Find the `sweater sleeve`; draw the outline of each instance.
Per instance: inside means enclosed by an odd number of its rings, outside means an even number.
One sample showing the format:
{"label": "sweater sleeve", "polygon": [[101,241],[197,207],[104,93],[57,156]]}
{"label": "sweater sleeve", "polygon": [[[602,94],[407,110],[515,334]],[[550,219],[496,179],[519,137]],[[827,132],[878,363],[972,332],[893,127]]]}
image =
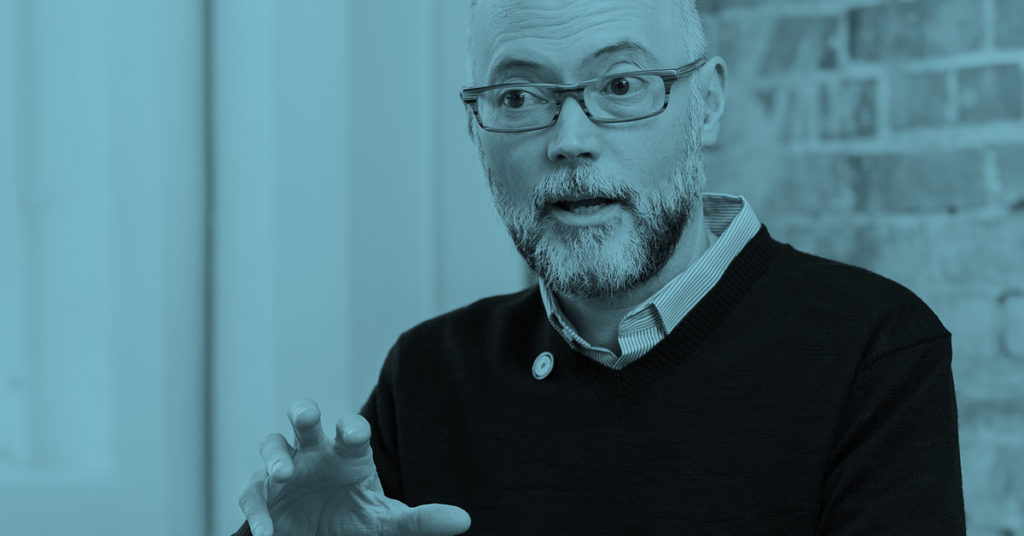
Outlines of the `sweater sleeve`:
{"label": "sweater sleeve", "polygon": [[948,332],[938,337],[862,361],[851,386],[830,457],[823,487],[823,509],[818,534],[831,536],[927,534],[932,535],[965,535],[965,525],[957,424],[957,411],[951,367],[950,338]]}
{"label": "sweater sleeve", "polygon": [[382,487],[386,496],[398,500],[403,500],[400,473],[400,461],[398,457],[396,411],[395,399],[393,395],[398,365],[398,343],[396,343],[389,352],[381,371],[378,382],[360,411],[361,415],[369,422],[371,429],[371,447],[374,461]]}

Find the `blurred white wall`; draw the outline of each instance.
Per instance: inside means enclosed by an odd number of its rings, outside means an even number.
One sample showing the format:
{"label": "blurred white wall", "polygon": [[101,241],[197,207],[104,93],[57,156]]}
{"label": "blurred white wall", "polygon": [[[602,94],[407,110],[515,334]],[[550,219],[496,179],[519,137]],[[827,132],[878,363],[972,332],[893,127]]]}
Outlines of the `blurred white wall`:
{"label": "blurred white wall", "polygon": [[62,534],[197,534],[203,522],[204,457],[202,380],[203,124],[201,2],[32,1],[1,0],[0,9],[0,293],[0,533],[12,536]]}
{"label": "blurred white wall", "polygon": [[476,155],[466,134],[465,113],[457,95],[463,79],[466,2],[409,0],[398,2],[308,2],[287,4],[238,0],[215,3],[214,22],[215,269],[213,502],[215,534],[236,528],[240,518],[235,501],[248,474],[261,465],[255,447],[267,432],[278,431],[290,437],[285,411],[293,398],[310,397],[320,402],[329,434],[342,412],[356,412],[370,392],[388,348],[402,331],[429,317],[487,295],[518,290],[523,285],[521,264],[494,211]]}
{"label": "blurred white wall", "polygon": [[250,472],[260,467],[256,444],[269,431],[290,435],[286,415],[289,400],[308,396],[321,402],[328,431],[343,412],[355,412],[369,393],[386,352],[400,332],[435,314],[491,294],[522,288],[522,266],[493,209],[456,93],[463,82],[465,1],[431,0],[273,2],[269,0],[0,0],[0,431],[0,534],[56,534],[229,534],[242,522],[236,499]]}

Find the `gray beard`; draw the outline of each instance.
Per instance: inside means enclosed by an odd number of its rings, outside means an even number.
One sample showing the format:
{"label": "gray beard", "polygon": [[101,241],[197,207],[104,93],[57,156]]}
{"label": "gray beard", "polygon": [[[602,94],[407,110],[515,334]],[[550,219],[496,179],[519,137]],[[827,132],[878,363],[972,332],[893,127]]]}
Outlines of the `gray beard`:
{"label": "gray beard", "polygon": [[[496,206],[517,248],[529,267],[555,293],[584,298],[613,297],[635,289],[659,273],[672,256],[686,226],[690,222],[704,184],[703,168],[698,147],[687,155],[666,190],[641,195],[631,188],[614,184],[613,180],[598,175],[588,168],[571,168],[560,170],[547,178],[537,187],[532,208],[515,208],[494,180],[492,171],[487,171]],[[626,239],[614,238],[615,231],[622,226],[624,218],[619,216],[600,226],[578,227],[562,224],[545,213],[549,201],[567,192],[617,199],[632,217],[633,223],[628,230]]]}
{"label": "gray beard", "polygon": [[[497,210],[502,218],[517,249],[533,272],[555,293],[582,298],[603,298],[614,297],[635,289],[648,281],[662,270],[674,253],[684,230],[690,222],[706,183],[700,134],[703,111],[697,86],[691,85],[691,101],[697,103],[687,119],[686,140],[673,176],[658,190],[642,194],[612,177],[599,174],[590,166],[561,168],[537,184],[529,206],[518,205],[510,199],[489,167],[481,143],[477,144]],[[624,223],[621,215],[600,226],[578,227],[561,224],[547,213],[553,201],[564,197],[568,194],[584,197],[616,199],[633,218],[625,240],[613,235]]]}

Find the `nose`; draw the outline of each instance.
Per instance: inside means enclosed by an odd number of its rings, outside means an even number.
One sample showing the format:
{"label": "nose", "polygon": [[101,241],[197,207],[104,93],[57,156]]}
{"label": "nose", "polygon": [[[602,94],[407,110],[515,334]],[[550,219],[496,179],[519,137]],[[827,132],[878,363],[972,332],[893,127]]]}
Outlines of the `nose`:
{"label": "nose", "polygon": [[556,123],[550,127],[550,138],[547,149],[548,158],[553,162],[562,164],[569,163],[577,163],[583,160],[595,160],[599,154],[596,137],[597,133],[597,126],[588,118],[577,100],[568,95],[563,103]]}

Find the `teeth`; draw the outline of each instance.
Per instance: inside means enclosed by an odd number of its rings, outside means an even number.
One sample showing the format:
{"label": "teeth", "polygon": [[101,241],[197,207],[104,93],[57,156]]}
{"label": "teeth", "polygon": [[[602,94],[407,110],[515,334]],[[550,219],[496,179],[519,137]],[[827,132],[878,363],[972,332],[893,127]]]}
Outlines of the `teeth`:
{"label": "teeth", "polygon": [[586,215],[595,213],[605,206],[607,204],[605,203],[594,205],[583,205],[575,207],[569,209],[569,211],[575,214],[579,214]]}
{"label": "teeth", "polygon": [[583,199],[562,201],[556,204],[567,210],[574,209],[578,207],[595,206],[601,206],[610,203],[611,199],[601,198],[585,198]]}

